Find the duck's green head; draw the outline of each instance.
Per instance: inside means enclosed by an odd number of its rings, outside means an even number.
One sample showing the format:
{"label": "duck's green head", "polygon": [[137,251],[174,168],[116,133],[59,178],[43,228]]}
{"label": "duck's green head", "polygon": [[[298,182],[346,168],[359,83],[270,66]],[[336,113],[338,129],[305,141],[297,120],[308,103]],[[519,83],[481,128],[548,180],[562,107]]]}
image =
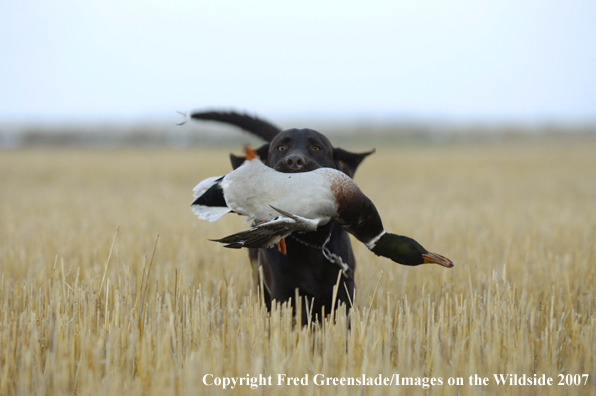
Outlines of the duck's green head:
{"label": "duck's green head", "polygon": [[453,262],[445,257],[434,253],[429,252],[416,241],[412,238],[388,233],[385,233],[376,241],[371,249],[377,255],[386,257],[400,264],[414,266],[422,264],[433,263],[449,268],[454,266]]}

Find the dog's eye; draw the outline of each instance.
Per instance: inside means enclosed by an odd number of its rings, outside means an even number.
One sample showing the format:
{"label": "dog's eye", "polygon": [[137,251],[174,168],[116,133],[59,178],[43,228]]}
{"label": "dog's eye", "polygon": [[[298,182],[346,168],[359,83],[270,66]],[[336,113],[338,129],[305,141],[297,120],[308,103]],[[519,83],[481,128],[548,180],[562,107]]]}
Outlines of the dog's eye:
{"label": "dog's eye", "polygon": [[314,151],[320,151],[321,149],[321,147],[319,146],[313,146],[312,149]]}
{"label": "dog's eye", "polygon": [[285,145],[279,145],[278,147],[277,145],[277,150],[281,151],[285,151],[287,149]]}

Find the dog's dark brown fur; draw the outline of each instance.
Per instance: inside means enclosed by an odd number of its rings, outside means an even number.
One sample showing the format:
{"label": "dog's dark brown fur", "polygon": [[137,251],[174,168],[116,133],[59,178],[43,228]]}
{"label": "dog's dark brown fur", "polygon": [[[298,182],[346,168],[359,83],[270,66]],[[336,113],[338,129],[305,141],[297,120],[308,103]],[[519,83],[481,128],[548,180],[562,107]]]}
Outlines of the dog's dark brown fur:
{"label": "dog's dark brown fur", "polygon": [[[249,249],[249,255],[254,272],[258,274],[258,265],[262,267],[265,297],[269,309],[273,300],[286,301],[294,298],[296,288],[301,296],[307,296],[309,305],[314,297],[312,316],[321,315],[323,306],[326,314],[331,312],[333,290],[340,269],[338,265],[331,262],[324,257],[321,247],[331,233],[330,240],[326,246],[333,253],[341,257],[349,267],[347,277],[342,276],[337,296],[338,304],[343,301],[349,307],[354,295],[354,272],[356,264],[348,234],[340,228],[330,224],[315,231],[286,238],[287,256],[274,249]],[[342,149],[333,147],[331,143],[323,134],[311,129],[289,129],[283,131],[272,124],[262,119],[234,112],[212,112],[195,112],[190,117],[199,120],[209,120],[223,122],[237,126],[264,139],[268,142],[256,150],[265,164],[281,172],[290,173],[310,171],[322,167],[327,167],[341,170],[352,178],[362,160],[375,151],[360,153],[352,153]],[[230,154],[233,169],[241,165],[245,158]],[[303,302],[303,322],[307,321],[306,306]]]}

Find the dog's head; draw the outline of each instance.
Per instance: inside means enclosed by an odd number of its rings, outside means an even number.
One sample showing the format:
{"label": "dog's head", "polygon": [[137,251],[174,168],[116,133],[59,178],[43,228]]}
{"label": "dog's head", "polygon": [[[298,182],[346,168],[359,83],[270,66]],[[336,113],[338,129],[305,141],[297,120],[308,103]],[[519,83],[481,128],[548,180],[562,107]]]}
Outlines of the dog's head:
{"label": "dog's head", "polygon": [[[324,167],[338,169],[352,178],[357,168],[364,158],[374,152],[354,153],[332,146],[331,142],[323,134],[311,129],[294,129],[286,130],[278,134],[268,143],[257,149],[257,153],[265,164],[281,172],[288,173],[305,172]],[[231,154],[230,157],[234,170],[244,162],[244,158]]]}

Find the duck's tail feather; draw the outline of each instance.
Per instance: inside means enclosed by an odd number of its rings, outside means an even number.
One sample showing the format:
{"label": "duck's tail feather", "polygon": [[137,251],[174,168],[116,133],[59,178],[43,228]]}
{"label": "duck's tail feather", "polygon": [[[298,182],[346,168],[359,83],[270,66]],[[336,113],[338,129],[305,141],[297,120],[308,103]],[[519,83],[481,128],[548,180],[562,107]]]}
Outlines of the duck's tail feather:
{"label": "duck's tail feather", "polygon": [[223,190],[220,185],[223,176],[219,176],[217,177],[211,177],[200,182],[193,190],[193,195],[196,199],[192,202],[191,207],[192,211],[201,219],[213,222],[217,220],[225,214],[232,211],[227,205],[223,194]]}
{"label": "duck's tail feather", "polygon": [[198,216],[198,218],[203,220],[207,220],[211,222],[215,222],[224,215],[231,212],[231,209],[227,208],[217,207],[211,207],[199,205],[191,205],[191,208],[194,214]]}

